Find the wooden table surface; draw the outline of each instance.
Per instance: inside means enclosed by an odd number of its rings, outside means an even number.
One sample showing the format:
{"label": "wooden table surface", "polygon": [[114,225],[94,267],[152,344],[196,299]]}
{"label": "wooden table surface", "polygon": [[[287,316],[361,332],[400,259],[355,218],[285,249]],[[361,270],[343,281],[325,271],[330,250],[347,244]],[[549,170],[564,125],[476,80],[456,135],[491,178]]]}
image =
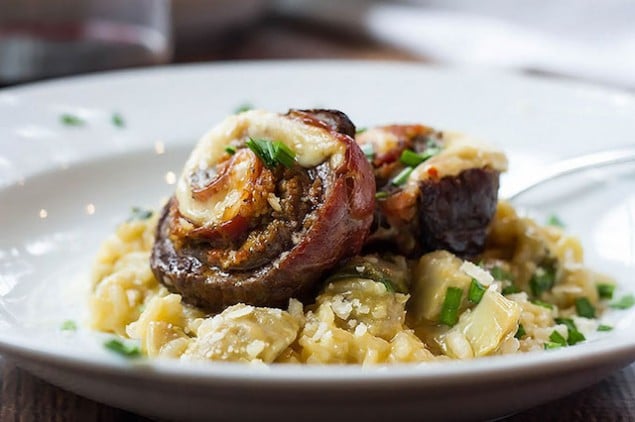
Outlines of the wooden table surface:
{"label": "wooden table surface", "polygon": [[[426,63],[426,58],[418,57],[390,46],[381,45],[360,35],[279,17],[269,17],[247,28],[238,28],[213,40],[203,40],[183,46],[177,44],[174,61],[179,63],[218,60],[305,58],[345,58],[418,61]],[[25,422],[38,421],[82,422],[87,421],[113,422],[118,421],[149,421],[149,419],[86,399],[37,379],[11,362],[0,359],[2,388],[0,398],[0,422],[15,421]],[[577,393],[504,419],[511,422],[539,421],[635,421],[635,364],[615,373],[606,379]]]}

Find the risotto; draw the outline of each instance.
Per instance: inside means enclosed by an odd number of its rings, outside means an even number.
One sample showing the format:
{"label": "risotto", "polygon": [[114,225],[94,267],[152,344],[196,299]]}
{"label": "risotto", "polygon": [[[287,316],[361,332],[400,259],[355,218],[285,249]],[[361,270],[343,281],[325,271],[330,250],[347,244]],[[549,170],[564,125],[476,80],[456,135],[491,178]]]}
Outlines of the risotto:
{"label": "risotto", "polygon": [[[612,290],[612,280],[584,267],[582,249],[577,239],[555,226],[541,226],[526,218],[520,218],[509,204],[500,202],[488,234],[486,251],[473,262],[465,261],[446,251],[431,252],[412,262],[392,256],[387,260],[374,256],[364,256],[328,279],[314,302],[306,306],[292,298],[286,310],[240,304],[234,305],[217,314],[209,314],[182,302],[180,295],[171,293],[155,279],[148,264],[157,221],[155,213],[123,223],[103,245],[97,257],[93,277],[94,288],[90,299],[91,325],[96,329],[138,341],[143,354],[150,357],[251,362],[336,363],[376,364],[456,359],[539,350],[573,344],[584,339],[584,333],[598,329],[597,318],[606,306],[597,291]],[[386,275],[384,282],[368,276],[368,266]],[[460,292],[455,308],[448,305],[448,291]],[[587,304],[593,312],[580,317],[580,303]]]}

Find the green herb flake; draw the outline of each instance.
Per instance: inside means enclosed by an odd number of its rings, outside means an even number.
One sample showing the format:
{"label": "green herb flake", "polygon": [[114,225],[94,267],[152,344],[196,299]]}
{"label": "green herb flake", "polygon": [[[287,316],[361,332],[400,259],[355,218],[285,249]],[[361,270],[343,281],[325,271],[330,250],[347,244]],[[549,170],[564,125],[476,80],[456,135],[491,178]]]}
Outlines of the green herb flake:
{"label": "green herb flake", "polygon": [[585,336],[580,332],[572,319],[568,318],[555,318],[555,322],[566,326],[568,330],[567,345],[574,345],[582,341],[586,340]]}
{"label": "green herb flake", "polygon": [[407,149],[402,152],[400,158],[400,162],[408,166],[415,167],[417,166],[426,160],[425,158],[413,151]]}
{"label": "green herb flake", "polygon": [[399,186],[404,184],[408,179],[410,175],[414,169],[411,167],[406,167],[396,176],[392,179],[391,183],[394,185]]}
{"label": "green herb flake", "polygon": [[136,358],[141,356],[141,354],[138,345],[124,342],[118,339],[112,339],[105,342],[104,345],[105,348],[122,356],[129,358]]}
{"label": "green herb flake", "polygon": [[403,151],[400,157],[400,162],[408,166],[415,167],[436,155],[442,150],[435,144],[434,146],[431,146],[425,149],[423,152],[419,153],[407,149]]}
{"label": "green herb flake", "polygon": [[276,141],[272,143],[274,150],[274,159],[279,163],[288,168],[294,167],[296,154],[285,144],[279,141]]}
{"label": "green herb flake", "polygon": [[458,312],[460,305],[463,292],[462,288],[452,287],[447,287],[446,293],[440,314],[439,318],[439,322],[448,326],[452,327],[457,323],[458,319]]}
{"label": "green herb flake", "polygon": [[121,128],[125,127],[125,122],[121,114],[117,113],[113,113],[112,118],[111,116],[111,121],[114,126]]}
{"label": "green herb flake", "polygon": [[554,306],[551,304],[547,302],[540,300],[533,300],[530,302],[536,305],[549,309],[554,309]]}
{"label": "green herb flake", "polygon": [[585,297],[575,299],[575,306],[577,314],[582,317],[591,318],[595,318],[595,314],[596,314],[594,306],[590,303],[589,299]]}
{"label": "green herb flake", "polygon": [[65,113],[60,118],[61,123],[67,126],[83,126],[85,123],[85,121],[79,117],[71,114]]}
{"label": "green herb flake", "polygon": [[515,285],[513,284],[509,284],[511,285],[506,286],[503,288],[502,289],[502,293],[503,295],[507,295],[519,293],[521,292],[521,289]]}
{"label": "green herb flake", "polygon": [[570,330],[568,335],[567,342],[570,345],[574,345],[578,343],[586,340],[585,336],[579,331],[577,330]]}
{"label": "green herb flake", "polygon": [[553,342],[545,342],[544,345],[544,349],[547,350],[558,349],[562,347],[563,347],[563,345],[559,343]]}
{"label": "green herb flake", "polygon": [[613,329],[613,327],[609,325],[602,324],[598,326],[597,331],[601,332],[605,332],[612,331]]}
{"label": "green herb flake", "polygon": [[389,194],[388,192],[384,191],[379,191],[375,193],[375,199],[381,200],[384,199],[388,198]]}
{"label": "green herb flake", "polygon": [[545,292],[549,291],[553,286],[555,282],[555,270],[552,268],[538,267],[534,274],[532,276],[529,283],[533,296],[539,297]]}
{"label": "green herb flake", "polygon": [[232,146],[228,146],[224,149],[226,153],[230,155],[234,155],[236,152],[236,148]]}
{"label": "green herb flake", "polygon": [[364,144],[360,146],[360,148],[368,161],[372,161],[374,158],[375,153],[373,144]]}
{"label": "green herb flake", "polygon": [[260,159],[267,168],[273,168],[280,164],[284,165],[286,167],[292,167],[295,162],[295,153],[285,144],[279,141],[272,141],[250,138],[246,143],[247,147],[253,151],[256,156]]}
{"label": "green herb flake", "polygon": [[367,128],[365,127],[359,127],[361,128],[357,128],[355,134],[358,135],[363,133],[367,131]]}
{"label": "green herb flake", "polygon": [[235,108],[234,113],[235,114],[237,114],[252,110],[254,108],[252,104],[246,103],[245,103]]}
{"label": "green herb flake", "polygon": [[573,320],[569,318],[556,318],[553,320],[557,323],[555,324],[565,325],[569,330],[573,330],[572,329],[577,331],[577,328]]}
{"label": "green herb flake", "polygon": [[498,266],[494,266],[490,271],[491,274],[494,278],[495,279],[499,281],[514,281],[514,276],[510,273],[504,270],[500,267]]}
{"label": "green herb flake", "polygon": [[476,279],[472,279],[469,289],[468,294],[468,300],[473,303],[478,304],[481,300],[487,288],[480,284]]}
{"label": "green herb flake", "polygon": [[555,214],[553,214],[548,217],[547,221],[547,225],[563,228],[565,227],[565,225],[561,219]]}
{"label": "green herb flake", "polygon": [[527,334],[522,324],[519,324],[517,331],[514,337],[517,339],[520,339]]}
{"label": "green herb flake", "polygon": [[395,291],[396,291],[394,286],[390,279],[383,277],[378,280],[378,281],[384,285],[388,293],[395,293]]}
{"label": "green herb flake", "polygon": [[127,221],[129,222],[136,221],[141,221],[146,220],[152,217],[153,216],[153,212],[154,211],[145,209],[138,207],[133,207],[131,211],[131,214]]}
{"label": "green herb flake", "polygon": [[609,299],[609,300],[613,298],[614,291],[615,289],[615,285],[603,283],[600,283],[596,285],[599,297],[602,299]]}
{"label": "green herb flake", "polygon": [[566,346],[567,342],[565,338],[558,331],[554,330],[551,334],[549,338],[550,341],[554,343],[558,344],[561,346]]}
{"label": "green herb flake", "polygon": [[71,320],[66,320],[61,324],[60,329],[63,331],[76,331],[77,329],[77,325],[75,321]]}
{"label": "green herb flake", "polygon": [[631,308],[635,303],[635,297],[631,294],[622,297],[618,300],[610,304],[610,307],[615,309],[619,309],[623,310]]}

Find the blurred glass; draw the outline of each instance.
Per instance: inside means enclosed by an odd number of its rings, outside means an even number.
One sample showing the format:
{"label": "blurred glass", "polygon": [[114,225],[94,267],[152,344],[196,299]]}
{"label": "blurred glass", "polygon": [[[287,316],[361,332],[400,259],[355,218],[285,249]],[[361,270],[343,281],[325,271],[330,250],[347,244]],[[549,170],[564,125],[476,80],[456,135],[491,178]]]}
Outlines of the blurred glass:
{"label": "blurred glass", "polygon": [[158,64],[170,61],[172,50],[171,37],[170,0],[0,0],[0,83],[12,83],[55,76],[126,67]]}

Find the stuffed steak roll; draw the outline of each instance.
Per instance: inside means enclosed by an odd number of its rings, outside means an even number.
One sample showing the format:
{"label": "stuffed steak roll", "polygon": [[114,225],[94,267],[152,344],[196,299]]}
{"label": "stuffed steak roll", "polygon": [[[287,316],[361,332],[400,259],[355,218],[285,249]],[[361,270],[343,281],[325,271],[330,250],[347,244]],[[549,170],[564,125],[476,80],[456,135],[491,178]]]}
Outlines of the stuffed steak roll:
{"label": "stuffed steak roll", "polygon": [[193,151],[178,182],[176,192],[164,208],[159,221],[150,265],[157,278],[172,291],[179,293],[189,303],[214,311],[239,302],[260,306],[285,306],[290,298],[305,296],[325,272],[343,259],[356,254],[361,250],[373,219],[375,185],[372,170],[363,153],[353,140],[355,128],[345,114],[332,110],[292,110],[284,115],[260,111],[250,111],[230,117],[206,134]]}
{"label": "stuffed steak roll", "polygon": [[476,255],[484,249],[486,229],[495,213],[499,183],[499,173],[507,169],[507,160],[503,153],[458,133],[436,131],[423,125],[391,125],[368,130],[357,135],[357,141],[373,165],[377,188],[377,203],[374,222],[368,241],[369,246],[388,243],[404,254],[411,256],[439,249],[445,249],[462,256]]}

